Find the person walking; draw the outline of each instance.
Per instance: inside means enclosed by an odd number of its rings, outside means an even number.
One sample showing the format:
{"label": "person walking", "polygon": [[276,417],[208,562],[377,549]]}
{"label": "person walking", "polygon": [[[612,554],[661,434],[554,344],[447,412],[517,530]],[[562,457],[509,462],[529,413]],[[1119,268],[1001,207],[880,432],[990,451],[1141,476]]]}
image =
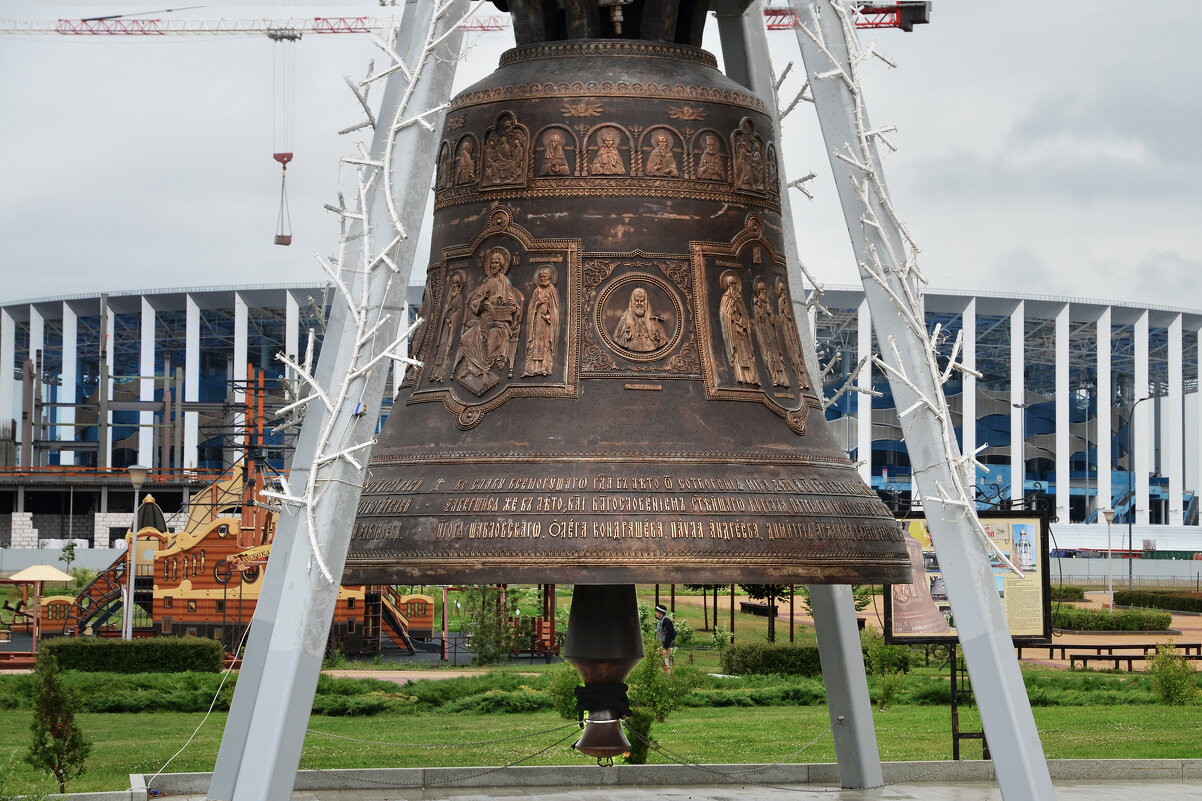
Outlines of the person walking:
{"label": "person walking", "polygon": [[662,650],[663,668],[665,672],[670,672],[670,657],[676,634],[674,623],[667,615],[667,608],[661,604],[655,606],[656,630],[656,639],[660,643]]}

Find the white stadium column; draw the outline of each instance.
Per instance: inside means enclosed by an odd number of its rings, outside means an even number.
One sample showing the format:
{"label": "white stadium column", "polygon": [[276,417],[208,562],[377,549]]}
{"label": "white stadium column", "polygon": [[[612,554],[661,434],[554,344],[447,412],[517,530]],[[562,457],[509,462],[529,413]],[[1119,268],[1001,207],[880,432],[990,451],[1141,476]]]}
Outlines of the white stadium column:
{"label": "white stadium column", "polygon": [[1073,391],[1070,381],[1069,358],[1069,304],[1065,303],[1058,310],[1055,317],[1055,391],[1054,395],[1055,421],[1055,449],[1056,515],[1061,521],[1071,521],[1070,510],[1071,489],[1070,462],[1072,453],[1071,442],[1070,402]]}
{"label": "white stadium column", "polygon": [[[139,400],[145,403],[154,401],[154,392],[156,363],[155,358],[155,310],[146,296],[141,296],[139,366]],[[153,466],[155,462],[154,433],[153,425],[154,419],[154,411],[141,411],[138,416],[139,420],[137,464]]]}
{"label": "white stadium column", "polygon": [[[194,297],[189,293],[186,298],[184,404],[199,402],[200,366],[200,309]],[[197,411],[184,409],[184,443],[183,466],[187,468],[196,468],[198,464],[198,455],[199,417]]]}
{"label": "white stadium column", "polygon": [[246,422],[242,405],[245,401],[245,392],[240,388],[245,386],[247,379],[249,317],[248,306],[240,293],[235,293],[234,304],[233,383],[236,388],[232,395],[236,406],[234,413],[234,428],[239,438]]}
{"label": "white stadium column", "polygon": [[[962,453],[967,454],[974,454],[978,446],[977,439],[977,378],[972,372],[976,370],[976,348],[977,342],[976,297],[969,297],[962,312],[963,347],[962,358],[965,369],[962,374],[963,378],[962,401]],[[968,473],[966,483],[970,486],[978,485],[977,468],[969,463],[965,468]]]}
{"label": "white stadium column", "polygon": [[1183,321],[1181,313],[1173,314],[1168,329],[1167,353],[1168,359],[1168,393],[1161,417],[1162,421],[1161,437],[1163,460],[1162,469],[1168,478],[1168,513],[1166,523],[1172,525],[1183,525],[1184,470],[1183,387]]}
{"label": "white stadium column", "polygon": [[1025,479],[1026,439],[1025,422],[1026,417],[1025,374],[1025,302],[1021,300],[1016,303],[1010,317],[1010,329],[1009,348],[1010,352],[1011,450],[1011,500],[1021,500],[1025,495]]}
{"label": "white stadium column", "polygon": [[857,448],[858,472],[871,485],[872,473],[872,397],[869,393],[872,388],[872,318],[866,296],[860,303],[857,314],[857,360],[867,359],[857,377],[857,386],[861,391],[856,394]]}
{"label": "white stadium column", "polygon": [[[44,319],[41,313],[35,305],[29,303],[28,307],[29,321],[29,339],[28,358],[32,360],[34,364],[35,393],[43,394],[44,388],[41,384],[44,373],[44,360],[43,369],[40,375],[37,368],[39,351],[44,354],[45,341],[44,336],[45,328]],[[37,440],[39,436],[38,426],[41,420],[33,418],[33,440]],[[43,464],[42,458],[34,451],[33,461],[28,465],[22,466],[39,466]],[[22,408],[22,414],[28,411]]]}
{"label": "white stadium column", "polygon": [[[284,346],[286,355],[295,360],[303,359],[303,354],[298,352],[300,345],[300,325],[299,302],[294,291],[285,292],[285,321]],[[285,366],[285,376],[291,380],[296,378],[293,370]]]}
{"label": "white stadium column", "polygon": [[1136,512],[1135,525],[1146,525],[1149,521],[1149,478],[1153,448],[1152,427],[1153,407],[1158,401],[1138,403],[1139,399],[1149,397],[1149,312],[1143,309],[1137,318],[1133,331],[1135,359],[1134,376],[1134,391],[1130,402],[1137,404],[1134,410],[1134,420],[1129,422],[1128,434],[1132,439],[1132,448]]}
{"label": "white stadium column", "polygon": [[1112,444],[1114,436],[1113,415],[1114,394],[1112,384],[1112,307],[1106,305],[1096,321],[1096,329],[1097,423],[1096,427],[1097,457],[1097,509],[1114,508],[1112,482],[1113,461]]}
{"label": "white stadium column", "polygon": [[[60,406],[58,411],[59,425],[55,439],[61,442],[72,442],[76,441],[75,420],[76,410],[74,404],[79,401],[76,396],[78,370],[77,365],[78,341],[78,317],[73,307],[65,300],[62,304],[62,373],[57,402],[70,405]],[[60,448],[60,465],[72,465],[76,464],[75,451],[69,448]]]}

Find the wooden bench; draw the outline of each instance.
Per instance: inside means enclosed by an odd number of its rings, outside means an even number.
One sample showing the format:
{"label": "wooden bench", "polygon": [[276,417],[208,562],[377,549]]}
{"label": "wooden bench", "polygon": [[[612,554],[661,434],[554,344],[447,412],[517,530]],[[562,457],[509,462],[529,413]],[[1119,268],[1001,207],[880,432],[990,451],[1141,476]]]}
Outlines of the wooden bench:
{"label": "wooden bench", "polygon": [[740,601],[740,612],[766,617],[775,616],[777,612],[777,607],[762,602],[744,601]]}
{"label": "wooden bench", "polygon": [[0,629],[0,642],[11,642],[11,632],[6,629]]}
{"label": "wooden bench", "polygon": [[[1152,654],[1148,652],[1137,654],[1073,654],[1069,655],[1070,669],[1075,669],[1079,662],[1083,670],[1091,662],[1104,662],[1113,663],[1113,669],[1118,670],[1121,663],[1125,662],[1127,672],[1133,672],[1133,661],[1146,661]],[[1202,654],[1196,653],[1183,653],[1179,651],[1178,656],[1186,660],[1195,661],[1202,660]]]}
{"label": "wooden bench", "polygon": [[[1156,643],[1068,643],[1062,644],[1048,645],[1048,659],[1055,659],[1055,652],[1059,651],[1061,659],[1069,659],[1069,651],[1091,652],[1095,655],[1115,655],[1115,651],[1138,651],[1145,655],[1156,651]],[[1195,655],[1202,654],[1202,643],[1196,643],[1174,642],[1177,651],[1184,655]],[[1022,658],[1023,646],[1016,646],[1018,658]],[[1025,647],[1043,648],[1043,645]]]}

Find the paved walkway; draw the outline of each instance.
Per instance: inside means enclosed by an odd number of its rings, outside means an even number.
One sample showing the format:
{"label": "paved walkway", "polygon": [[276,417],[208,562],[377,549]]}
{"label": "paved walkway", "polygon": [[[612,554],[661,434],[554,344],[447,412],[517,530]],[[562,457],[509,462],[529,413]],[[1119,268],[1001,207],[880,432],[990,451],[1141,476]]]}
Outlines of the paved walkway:
{"label": "paved walkway", "polygon": [[[709,786],[601,789],[545,788],[520,789],[508,788],[475,788],[468,790],[353,790],[303,791],[292,794],[293,801],[493,801],[498,798],[518,801],[1001,801],[1002,797],[996,784],[974,782],[957,784],[898,784],[870,790],[840,790],[832,788],[798,787],[771,789],[755,786]],[[1202,783],[1142,782],[1117,781],[1113,782],[1056,782],[1056,799],[1067,801],[1202,801]],[[205,801],[205,795],[171,796],[183,801]]]}

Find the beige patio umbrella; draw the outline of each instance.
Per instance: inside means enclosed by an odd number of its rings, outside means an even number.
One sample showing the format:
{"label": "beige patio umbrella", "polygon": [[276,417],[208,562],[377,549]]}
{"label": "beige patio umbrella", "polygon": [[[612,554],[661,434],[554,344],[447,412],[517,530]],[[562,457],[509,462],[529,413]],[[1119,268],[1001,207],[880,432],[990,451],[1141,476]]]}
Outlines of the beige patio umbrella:
{"label": "beige patio umbrella", "polygon": [[32,650],[36,652],[38,643],[40,614],[40,594],[42,582],[69,582],[74,580],[73,576],[51,565],[33,565],[18,572],[9,577],[6,581],[10,583],[32,583],[34,588],[32,636]]}

